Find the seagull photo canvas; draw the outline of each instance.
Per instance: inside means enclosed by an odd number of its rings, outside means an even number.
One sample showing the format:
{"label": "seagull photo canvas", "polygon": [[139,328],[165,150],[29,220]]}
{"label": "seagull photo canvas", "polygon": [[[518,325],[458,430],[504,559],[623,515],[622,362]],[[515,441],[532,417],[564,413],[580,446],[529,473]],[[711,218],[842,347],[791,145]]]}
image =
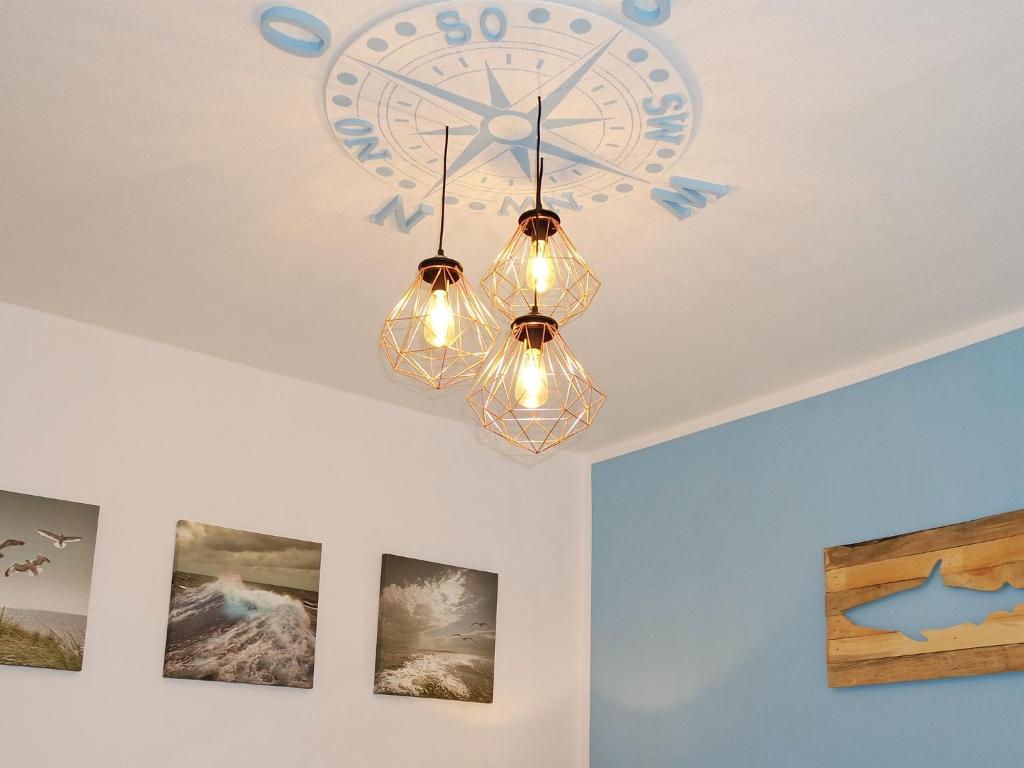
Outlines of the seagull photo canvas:
{"label": "seagull photo canvas", "polygon": [[493,573],[385,554],[382,562],[374,693],[488,703],[493,702],[495,643],[498,575]]}
{"label": "seagull photo canvas", "polygon": [[78,671],[82,668],[88,608],[99,508],[92,505],[4,491],[0,491],[0,648],[0,664]]}
{"label": "seagull photo canvas", "polygon": [[164,677],[308,688],[313,687],[321,548],[322,544],[186,521],[178,521],[164,667]]}

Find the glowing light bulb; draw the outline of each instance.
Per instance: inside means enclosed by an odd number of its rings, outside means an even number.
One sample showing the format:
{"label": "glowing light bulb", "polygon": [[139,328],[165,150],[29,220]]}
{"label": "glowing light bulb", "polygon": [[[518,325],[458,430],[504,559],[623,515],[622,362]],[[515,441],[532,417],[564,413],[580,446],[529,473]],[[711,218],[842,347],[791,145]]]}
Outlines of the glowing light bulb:
{"label": "glowing light bulb", "polygon": [[456,325],[446,289],[439,289],[433,291],[428,303],[427,312],[423,327],[423,335],[426,343],[435,348],[450,346],[455,340]]}
{"label": "glowing light bulb", "polygon": [[541,294],[551,288],[554,278],[554,266],[548,253],[546,239],[538,238],[531,242],[531,250],[527,265],[526,275],[527,287]]}
{"label": "glowing light bulb", "polygon": [[518,374],[516,381],[515,393],[518,404],[522,407],[530,409],[540,408],[547,402],[549,394],[546,369],[544,365],[542,349],[527,347]]}

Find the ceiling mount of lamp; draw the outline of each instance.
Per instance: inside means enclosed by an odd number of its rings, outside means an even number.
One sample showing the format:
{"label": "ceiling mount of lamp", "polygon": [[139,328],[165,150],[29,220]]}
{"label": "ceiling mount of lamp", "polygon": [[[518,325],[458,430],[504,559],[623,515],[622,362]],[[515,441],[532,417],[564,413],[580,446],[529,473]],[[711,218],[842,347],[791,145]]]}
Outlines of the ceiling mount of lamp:
{"label": "ceiling mount of lamp", "polygon": [[540,154],[541,100],[537,99],[536,205],[519,217],[517,229],[480,282],[496,308],[512,320],[508,337],[494,355],[489,355],[498,335],[495,321],[470,288],[460,263],[444,255],[443,247],[448,135],[446,126],[440,234],[437,255],[419,262],[418,276],[386,320],[380,344],[394,369],[437,389],[475,379],[467,398],[485,429],[530,452],[539,453],[561,443],[590,426],[606,398],[563,340],[559,328],[586,310],[601,284],[565,233],[558,213],[542,207],[543,159]]}

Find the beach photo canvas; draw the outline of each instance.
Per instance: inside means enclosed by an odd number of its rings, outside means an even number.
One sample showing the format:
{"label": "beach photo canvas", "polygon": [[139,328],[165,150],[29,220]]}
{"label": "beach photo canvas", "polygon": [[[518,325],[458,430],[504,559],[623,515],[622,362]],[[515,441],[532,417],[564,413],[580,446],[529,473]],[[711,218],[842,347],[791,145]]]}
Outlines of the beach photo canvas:
{"label": "beach photo canvas", "polygon": [[486,703],[493,702],[498,575],[493,573],[386,554],[382,558],[377,647],[374,693]]}
{"label": "beach photo canvas", "polygon": [[0,491],[0,647],[0,664],[77,671],[82,669],[90,588],[93,567],[99,508],[92,505],[4,491]]}
{"label": "beach photo canvas", "polygon": [[321,549],[322,544],[181,520],[177,525],[164,669],[164,677],[305,688],[313,687]]}

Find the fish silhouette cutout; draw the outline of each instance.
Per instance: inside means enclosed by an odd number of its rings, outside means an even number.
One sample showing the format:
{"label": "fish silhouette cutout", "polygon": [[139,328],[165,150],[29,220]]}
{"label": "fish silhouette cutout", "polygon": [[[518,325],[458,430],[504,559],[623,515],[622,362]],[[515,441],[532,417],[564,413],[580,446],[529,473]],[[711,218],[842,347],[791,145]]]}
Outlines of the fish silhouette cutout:
{"label": "fish silhouette cutout", "polygon": [[966,623],[981,624],[993,613],[1000,611],[1013,612],[1016,606],[1024,603],[1024,589],[1018,589],[1007,583],[997,590],[985,591],[944,585],[940,573],[942,562],[940,558],[935,564],[926,582],[918,587],[889,595],[848,609],[844,613],[846,618],[861,627],[897,631],[916,641],[927,642],[923,630],[947,628]]}

